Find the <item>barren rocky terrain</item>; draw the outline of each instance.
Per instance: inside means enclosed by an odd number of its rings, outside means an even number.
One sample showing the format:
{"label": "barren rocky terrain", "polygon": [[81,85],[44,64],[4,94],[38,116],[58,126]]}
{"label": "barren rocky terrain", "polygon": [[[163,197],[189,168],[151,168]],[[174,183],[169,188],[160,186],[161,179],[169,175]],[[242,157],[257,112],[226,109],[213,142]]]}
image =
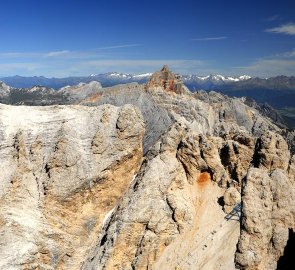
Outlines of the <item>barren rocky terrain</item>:
{"label": "barren rocky terrain", "polygon": [[[138,269],[255,270],[295,269],[294,253],[295,209],[295,180],[294,133],[267,116],[258,105],[252,106],[246,98],[231,98],[215,92],[201,92],[191,93],[177,76],[166,66],[154,74],[145,86],[135,83],[103,88],[98,83],[84,84],[59,90],[60,103],[69,105],[27,106],[0,105],[0,167],[0,269],[82,269],[86,270],[103,269]],[[0,96],[1,100],[9,101],[10,88],[4,85]],[[42,93],[39,100],[34,105],[42,103]]]}

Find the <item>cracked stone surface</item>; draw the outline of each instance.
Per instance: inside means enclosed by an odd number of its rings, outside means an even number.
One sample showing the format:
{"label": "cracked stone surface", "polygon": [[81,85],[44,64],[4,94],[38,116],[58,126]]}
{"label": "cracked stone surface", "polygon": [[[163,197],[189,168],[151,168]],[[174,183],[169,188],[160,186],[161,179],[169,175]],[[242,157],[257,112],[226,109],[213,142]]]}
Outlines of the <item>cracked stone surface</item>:
{"label": "cracked stone surface", "polygon": [[135,107],[128,105],[120,108],[108,105],[92,108],[78,106],[44,107],[16,107],[0,105],[1,133],[0,167],[1,165],[0,185],[1,206],[0,213],[0,269],[60,269],[78,269],[92,243],[92,238],[99,233],[105,216],[117,203],[124,193],[141,163],[142,155],[142,141],[144,130],[144,124],[141,114]]}

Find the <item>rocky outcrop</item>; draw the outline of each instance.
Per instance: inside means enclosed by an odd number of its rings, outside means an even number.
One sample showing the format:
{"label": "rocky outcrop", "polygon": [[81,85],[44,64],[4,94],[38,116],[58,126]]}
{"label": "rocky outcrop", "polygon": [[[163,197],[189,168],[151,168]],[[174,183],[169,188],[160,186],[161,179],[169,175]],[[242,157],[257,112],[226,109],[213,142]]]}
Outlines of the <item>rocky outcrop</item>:
{"label": "rocky outcrop", "polygon": [[295,193],[293,163],[290,159],[290,155],[287,144],[281,136],[268,131],[267,133],[257,140],[253,162],[254,168],[250,168],[246,176],[242,193],[243,210],[242,213],[242,231],[239,242],[236,258],[236,262],[240,269],[277,269],[277,264],[281,256],[283,256],[289,235],[289,230],[295,230],[295,203],[294,205]]}
{"label": "rocky outcrop", "polygon": [[112,104],[116,106],[122,106],[125,104],[131,104],[139,108],[144,118],[145,124],[145,132],[143,144],[144,155],[148,151],[166,130],[170,127],[173,122],[171,115],[163,108],[152,99],[150,94],[146,93],[144,90],[144,86],[136,84],[130,84],[126,85],[119,85],[115,87],[108,88],[104,88],[97,94],[91,95],[80,103],[89,106],[95,106],[105,104]]}
{"label": "rocky outcrop", "polygon": [[144,130],[143,120],[138,110],[129,104],[121,108],[108,105],[92,108],[76,106],[64,107],[16,107],[0,105],[1,131],[1,148],[0,157],[1,161],[0,216],[0,229],[1,233],[0,248],[0,269],[78,269],[85,259],[88,250],[92,245],[93,237],[99,235],[102,226],[108,212],[114,208],[127,189],[134,175],[138,171],[142,158],[142,141]]}
{"label": "rocky outcrop", "polygon": [[176,75],[170,71],[167,65],[164,65],[162,69],[161,70],[154,73],[146,85],[146,90],[149,91],[164,91],[168,93],[185,94],[189,93],[189,91],[185,85],[183,83],[180,76]]}
{"label": "rocky outcrop", "polygon": [[[242,232],[239,241],[238,250],[236,256],[236,262],[240,269],[278,269],[277,264],[281,256],[283,256],[284,252],[289,236],[289,230],[295,230],[295,210],[294,201],[295,197],[294,186],[290,181],[286,172],[280,169],[275,169],[270,175],[265,169],[251,168],[247,175],[242,197],[243,205]],[[290,269],[292,268],[282,268],[285,269]]]}
{"label": "rocky outcrop", "polygon": [[[224,163],[227,158],[222,156],[223,146],[235,142],[235,152],[240,155],[236,162],[240,159],[245,162],[244,176],[252,165],[252,160],[256,153],[252,141],[242,134],[234,134],[232,139],[206,136],[194,132],[183,125],[175,124],[148,153],[146,159],[132,185],[119,206],[113,213],[104,228],[103,233],[97,240],[97,246],[90,254],[82,269],[176,269],[234,269],[234,255],[239,235],[239,222],[232,220],[226,222],[223,208],[228,214],[241,200],[240,192],[243,179],[232,179]],[[255,194],[249,194],[249,202],[256,206],[260,197]],[[262,239],[258,236],[246,242],[255,245]],[[245,251],[253,250],[247,246],[240,256],[246,256]],[[240,241],[242,241],[246,229],[242,228]],[[283,190],[287,193],[291,186],[284,186]],[[272,262],[276,263],[276,258],[272,258]],[[285,182],[290,182],[287,175]],[[251,186],[247,184],[247,188],[252,190]],[[281,164],[273,164],[279,168]],[[255,228],[252,223],[249,228]],[[255,267],[242,269],[257,269]],[[290,218],[295,215],[291,212]],[[280,179],[278,174],[275,179]],[[212,257],[212,253],[218,255]],[[267,184],[263,183],[262,188]]]}
{"label": "rocky outcrop", "polygon": [[[250,137],[255,136],[259,136],[268,130],[272,130],[276,132],[282,131],[268,119],[264,117],[254,108],[249,107],[245,104],[243,99],[234,99],[227,97],[215,92],[205,93],[205,92],[194,94],[185,91],[181,94],[172,91],[166,91],[162,83],[158,83],[165,77],[161,71],[152,76],[150,83],[145,87],[148,91],[145,91],[144,86],[136,84],[121,85],[116,87],[104,88],[97,93],[89,96],[80,103],[89,106],[99,105],[107,103],[117,106],[121,106],[125,104],[132,104],[138,107],[142,113],[146,124],[146,131],[144,141],[144,154],[150,148],[171,125],[174,121],[184,123],[191,128],[203,134],[218,136],[226,136],[237,131],[242,129]],[[168,77],[175,78],[175,75],[165,67],[162,70],[165,75],[168,71]]]}

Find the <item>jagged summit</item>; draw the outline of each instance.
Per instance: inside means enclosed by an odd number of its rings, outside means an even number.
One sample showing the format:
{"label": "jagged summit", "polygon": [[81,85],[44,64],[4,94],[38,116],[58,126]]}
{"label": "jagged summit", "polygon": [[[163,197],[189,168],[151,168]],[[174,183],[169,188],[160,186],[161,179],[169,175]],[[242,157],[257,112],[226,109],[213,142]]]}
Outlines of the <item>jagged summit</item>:
{"label": "jagged summit", "polygon": [[164,65],[162,69],[160,70],[163,72],[171,72],[168,66],[169,65]]}
{"label": "jagged summit", "polygon": [[180,94],[189,93],[189,91],[185,85],[183,83],[180,76],[171,72],[168,66],[166,65],[165,64],[161,70],[154,73],[153,74],[148,82],[146,86],[147,91],[153,90],[160,91],[164,91],[172,93]]}

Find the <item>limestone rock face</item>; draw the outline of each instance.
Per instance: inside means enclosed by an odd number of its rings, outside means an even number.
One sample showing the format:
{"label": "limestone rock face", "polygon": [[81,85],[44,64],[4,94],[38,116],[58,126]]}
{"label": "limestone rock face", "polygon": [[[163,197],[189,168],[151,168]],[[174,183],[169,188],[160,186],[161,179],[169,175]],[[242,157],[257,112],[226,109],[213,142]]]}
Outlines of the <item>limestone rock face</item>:
{"label": "limestone rock face", "polygon": [[148,151],[166,130],[170,127],[173,122],[173,120],[168,112],[158,104],[151,98],[151,95],[144,91],[144,86],[136,84],[129,84],[125,85],[119,85],[115,87],[105,88],[101,89],[98,94],[91,95],[80,103],[89,106],[94,106],[106,104],[112,104],[116,106],[122,106],[126,104],[131,104],[139,108],[144,118],[145,124],[145,131],[143,146],[144,154]]}
{"label": "limestone rock face", "polygon": [[[294,194],[294,158],[290,160],[288,168],[284,170],[284,161],[276,162],[272,153],[276,153],[281,160],[288,157],[288,150],[282,137],[271,133],[260,136],[256,142],[264,141],[263,146],[254,148],[254,142],[242,133],[225,138],[207,136],[194,132],[183,124],[174,124],[148,152],[139,172],[123,199],[111,215],[105,225],[102,234],[97,238],[96,247],[90,251],[88,259],[84,263],[81,269],[223,269],[263,269],[276,269],[277,263],[283,255],[289,238],[289,230],[294,228],[295,217]],[[245,163],[243,172],[246,177],[233,179],[227,167],[228,161],[232,159],[229,154],[224,158],[223,147],[235,143],[235,150],[233,156]],[[242,200],[242,209],[241,232],[239,221],[225,220],[225,212],[229,213]],[[265,166],[270,159],[274,161],[269,167]],[[219,204],[219,198],[223,198],[224,206]],[[268,151],[268,155],[257,155]],[[255,168],[256,164],[261,164],[259,168]]]}
{"label": "limestone rock face", "polygon": [[[190,269],[191,263],[201,266],[202,264],[206,265],[204,269],[219,269],[220,264],[224,265],[224,269],[234,269],[234,254],[239,232],[239,226],[238,222],[227,223],[224,219],[222,208],[218,203],[218,198],[223,195],[223,190],[212,178],[210,172],[210,162],[200,154],[203,150],[199,143],[201,135],[188,130],[182,124],[175,124],[168,130],[148,153],[144,162],[136,178],[121,202],[111,216],[104,227],[103,234],[97,240],[96,248],[92,250],[88,259],[81,269],[174,269],[179,266],[183,269]],[[219,234],[218,239],[227,237],[227,242],[221,242],[227,245],[227,249],[223,248],[219,255],[213,258],[211,253],[217,243],[210,238],[220,226],[224,226],[224,230]],[[197,249],[202,244],[207,246],[208,250]],[[206,218],[206,214],[210,212],[210,218]],[[226,236],[228,232],[232,233],[231,237]]]}
{"label": "limestone rock face", "polygon": [[290,160],[290,153],[288,149],[287,144],[281,136],[271,132],[267,132],[257,140],[255,152],[253,158],[253,164],[255,168],[250,168],[246,176],[242,193],[242,201],[243,205],[242,216],[242,230],[236,255],[236,262],[240,269],[277,269],[277,264],[281,256],[283,256],[286,245],[289,238],[289,231],[295,229],[295,206],[294,202],[295,196],[294,173],[294,157]]}
{"label": "limestone rock face", "polygon": [[225,212],[230,213],[235,206],[239,203],[240,203],[241,199],[241,195],[239,191],[234,187],[230,187],[225,191],[224,196]]}
{"label": "limestone rock face", "polygon": [[[146,131],[144,139],[144,153],[146,153],[150,147],[152,147],[164,132],[176,121],[184,124],[196,131],[205,135],[224,136],[230,136],[235,133],[243,133],[242,137],[247,137],[245,144],[254,144],[254,137],[258,137],[268,130],[278,133],[282,131],[268,119],[261,116],[255,108],[251,108],[246,105],[242,99],[233,99],[214,92],[204,93],[202,96],[188,92],[181,94],[172,93],[165,91],[165,87],[154,83],[147,86],[149,90],[145,92],[145,87],[137,84],[130,84],[101,89],[98,93],[88,96],[81,104],[90,106],[99,105],[107,103],[117,106],[121,106],[125,104],[132,104],[138,107],[142,113],[146,124]],[[243,164],[239,164],[239,172]],[[170,76],[176,76],[169,71]]]}
{"label": "limestone rock face", "polygon": [[0,117],[1,121],[0,132],[1,139],[0,164],[1,168],[0,183],[0,230],[1,234],[0,247],[0,269],[79,269],[87,254],[87,250],[91,247],[93,237],[99,235],[106,214],[114,208],[128,187],[134,175],[138,171],[142,158],[142,142],[144,131],[144,125],[142,117],[139,111],[130,104],[120,108],[109,105],[91,108],[76,106],[46,107],[17,107],[0,105]]}
{"label": "limestone rock face", "polygon": [[265,169],[253,168],[248,172],[242,198],[243,206],[242,231],[239,241],[238,250],[236,256],[236,262],[240,269],[277,269],[277,263],[279,259],[284,253],[284,249],[287,243],[289,235],[288,236],[289,229],[295,229],[295,207],[294,202],[295,196],[294,187],[285,172],[280,169],[275,169],[270,175]]}
{"label": "limestone rock face", "polygon": [[151,77],[149,81],[146,86],[147,91],[151,91],[158,90],[168,92],[168,93],[185,94],[189,93],[189,91],[185,85],[182,82],[179,76],[176,75],[170,71],[167,65],[164,65],[162,69],[159,71],[154,73]]}
{"label": "limestone rock face", "polygon": [[270,171],[275,168],[279,168],[285,171],[288,169],[290,157],[290,151],[288,150],[288,146],[285,140],[278,134],[267,131],[257,140],[255,152],[254,167],[261,167],[265,168]]}

